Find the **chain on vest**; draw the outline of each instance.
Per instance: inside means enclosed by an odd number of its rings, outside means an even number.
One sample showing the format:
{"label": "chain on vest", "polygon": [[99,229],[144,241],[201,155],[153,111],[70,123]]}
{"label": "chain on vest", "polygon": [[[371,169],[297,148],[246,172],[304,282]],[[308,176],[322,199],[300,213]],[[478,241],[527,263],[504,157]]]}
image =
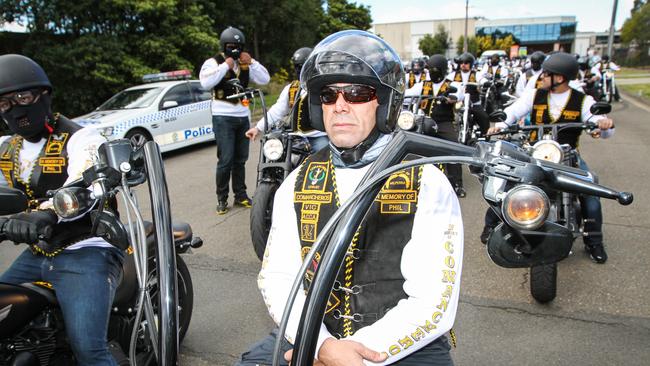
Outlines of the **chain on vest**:
{"label": "chain on vest", "polygon": [[[548,90],[542,89],[537,89],[534,99],[531,121],[536,124],[541,124],[564,123],[574,122],[578,123],[582,122],[582,106],[585,98],[585,94],[571,88],[569,90],[570,94],[566,104],[562,110],[558,118],[554,120],[550,114],[550,95]],[[575,128],[561,130],[558,134],[558,143],[571,145],[573,148],[577,148],[582,129]],[[531,141],[537,140],[537,134],[534,130],[529,137]]]}
{"label": "chain on vest", "polygon": [[[247,88],[249,83],[249,65],[239,65],[238,72],[236,73],[231,69],[228,70],[225,75],[213,89],[212,94],[213,99],[224,101],[234,104],[239,103],[240,99],[225,99],[229,96],[238,93],[235,87],[229,84],[228,81],[234,79],[239,79],[241,85],[245,88]],[[213,58],[220,64],[225,63],[225,58],[223,54],[219,54]]]}
{"label": "chain on vest", "polygon": [[[350,336],[361,328],[372,324],[383,316],[402,299],[408,297],[403,289],[404,280],[400,268],[402,250],[411,237],[414,216],[417,206],[421,174],[421,167],[413,167],[396,173],[389,177],[374,201],[368,214],[363,220],[355,234],[328,300],[324,321],[329,331],[338,338]],[[310,250],[321,231],[340,205],[335,174],[329,149],[324,149],[311,156],[301,165],[294,189],[294,207],[296,211],[303,259]],[[320,253],[316,253],[304,280],[305,289],[310,286],[315,271],[320,261]]]}

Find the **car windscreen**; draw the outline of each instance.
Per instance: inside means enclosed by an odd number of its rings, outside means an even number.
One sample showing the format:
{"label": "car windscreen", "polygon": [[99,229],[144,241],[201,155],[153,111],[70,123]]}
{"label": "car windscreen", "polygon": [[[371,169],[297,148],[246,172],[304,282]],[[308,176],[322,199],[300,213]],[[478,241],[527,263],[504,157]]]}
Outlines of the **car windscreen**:
{"label": "car windscreen", "polygon": [[125,90],[115,95],[99,107],[98,106],[97,111],[108,110],[136,109],[149,107],[154,102],[156,98],[161,92],[164,89],[159,87],[157,88],[145,88],[141,89]]}

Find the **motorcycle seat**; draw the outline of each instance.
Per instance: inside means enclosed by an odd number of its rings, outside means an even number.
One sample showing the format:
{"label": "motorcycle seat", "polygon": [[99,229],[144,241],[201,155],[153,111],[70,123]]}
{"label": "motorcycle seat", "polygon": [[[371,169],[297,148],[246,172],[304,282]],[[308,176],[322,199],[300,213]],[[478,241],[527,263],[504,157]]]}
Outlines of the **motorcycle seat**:
{"label": "motorcycle seat", "polygon": [[51,287],[50,283],[40,282],[34,283],[25,283],[21,284],[21,286],[29,289],[37,293],[45,298],[49,304],[54,305],[58,305],[58,301],[56,297],[55,292]]}
{"label": "motorcycle seat", "polygon": [[[182,222],[173,222],[172,224],[173,238],[175,242],[184,242],[191,241],[193,234],[191,227],[188,223]],[[145,232],[147,237],[153,234],[154,228],[153,223],[149,221],[145,221],[144,224]]]}

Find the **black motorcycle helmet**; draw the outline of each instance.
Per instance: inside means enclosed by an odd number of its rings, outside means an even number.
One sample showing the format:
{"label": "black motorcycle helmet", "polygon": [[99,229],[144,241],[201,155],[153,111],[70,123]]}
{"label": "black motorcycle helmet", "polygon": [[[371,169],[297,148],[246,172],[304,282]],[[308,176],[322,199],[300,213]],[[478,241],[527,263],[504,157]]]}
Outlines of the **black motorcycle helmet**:
{"label": "black motorcycle helmet", "polygon": [[472,68],[475,62],[475,58],[471,53],[467,52],[462,54],[458,57],[459,64],[464,63],[469,63]]}
{"label": "black motorcycle helmet", "polygon": [[411,70],[414,74],[418,75],[422,73],[424,70],[425,65],[425,61],[423,59],[419,58],[418,59],[414,59],[411,63]]}
{"label": "black motorcycle helmet", "polygon": [[405,75],[401,61],[395,50],[380,38],[368,32],[357,30],[347,30],[335,33],[327,37],[316,46],[303,66],[300,78],[303,89],[307,90],[309,94],[309,113],[313,127],[321,131],[325,131],[320,100],[320,91],[322,87],[335,83],[358,83],[373,86],[376,90],[379,105],[376,112],[376,129],[383,133],[391,133],[395,126],[401,107],[405,86]]}
{"label": "black motorcycle helmet", "polygon": [[538,71],[542,68],[542,64],[547,56],[542,52],[540,51],[536,51],[532,53],[530,57],[531,67],[534,71]]}
{"label": "black motorcycle helmet", "polygon": [[431,80],[435,83],[439,83],[444,80],[445,76],[447,75],[448,63],[446,58],[443,55],[437,54],[430,57],[428,61],[429,72]]}
{"label": "black motorcycle helmet", "polygon": [[51,96],[52,86],[44,70],[33,60],[25,56],[14,54],[0,55],[0,95],[24,91],[29,91],[36,96],[35,101],[28,105],[13,105],[11,109],[0,115],[12,133],[20,135],[29,141],[37,142],[48,128],[51,133],[52,127],[49,123],[53,120],[51,110]]}
{"label": "black motorcycle helmet", "polygon": [[[220,45],[222,50],[227,57],[231,57],[238,60],[241,53],[245,44],[245,37],[243,33],[238,29],[230,26],[221,33],[220,38]],[[229,47],[225,47],[228,45],[233,45]]]}
{"label": "black motorcycle helmet", "polygon": [[607,55],[603,55],[602,58],[602,62],[606,63],[609,62],[609,56]]}
{"label": "black motorcycle helmet", "polygon": [[313,49],[308,47],[302,47],[294,52],[293,57],[292,55],[291,61],[293,65],[296,72],[296,77],[300,78],[300,73],[303,65],[306,61],[311,53]]}
{"label": "black motorcycle helmet", "polygon": [[[562,75],[567,83],[571,80],[576,79],[579,69],[578,63],[574,56],[570,54],[562,52],[558,52],[549,56],[543,63],[542,66],[543,70],[549,74],[554,75]],[[553,83],[550,88],[554,88]]]}

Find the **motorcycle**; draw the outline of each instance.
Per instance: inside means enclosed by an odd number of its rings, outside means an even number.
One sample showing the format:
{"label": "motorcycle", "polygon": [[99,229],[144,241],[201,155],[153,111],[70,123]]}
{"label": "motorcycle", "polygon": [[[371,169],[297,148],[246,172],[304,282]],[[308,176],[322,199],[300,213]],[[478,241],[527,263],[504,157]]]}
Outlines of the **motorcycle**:
{"label": "motorcycle", "polygon": [[[581,170],[533,158],[520,148],[505,141],[499,141],[495,143],[479,142],[475,148],[401,130],[393,139],[366,174],[355,193],[336,212],[319,235],[315,243],[305,257],[292,287],[283,315],[278,334],[285,334],[290,314],[298,291],[303,291],[303,278],[317,252],[321,253],[320,262],[307,293],[293,348],[292,365],[303,366],[312,364],[319,334],[331,290],[352,241],[352,237],[385,181],[392,174],[399,170],[422,164],[457,163],[469,165],[471,171],[483,183],[483,195],[490,202],[501,205],[500,213],[506,220],[504,225],[491,236],[489,244],[489,255],[495,263],[508,267],[528,267],[554,261],[561,257],[571,245],[571,236],[566,227],[547,221],[546,210],[529,210],[528,207],[542,208],[550,206],[550,202],[543,192],[551,193],[564,191],[580,194],[588,194],[617,200],[625,206],[633,201],[632,193],[618,192],[584,179],[589,175]],[[274,365],[279,365],[282,336],[277,339],[274,351]],[[400,163],[408,153],[429,157]]]}
{"label": "motorcycle", "polygon": [[[578,168],[579,151],[568,144],[559,144],[558,139],[559,132],[569,129],[578,129],[590,132],[598,128],[597,124],[588,121],[584,123],[560,123],[525,126],[514,125],[509,128],[491,135],[494,136],[501,135],[508,136],[509,141],[519,147],[530,156],[541,161],[547,161],[565,166],[569,168]],[[555,192],[545,192],[548,196],[549,201],[547,222],[564,227],[564,233],[572,244],[577,238],[602,233],[589,232],[585,231],[584,225],[587,221],[582,218],[579,194],[569,191],[559,191]],[[557,295],[557,262],[568,256],[571,250],[570,245],[555,257],[549,257],[542,263],[530,267],[530,291],[533,298],[540,303],[546,303],[552,301]],[[591,111],[594,115],[607,113],[612,109],[609,104],[599,102],[592,106]],[[500,218],[505,219],[504,215],[499,215],[498,201],[488,200],[492,209]],[[590,172],[585,172],[582,179],[589,182],[597,183],[597,179]],[[542,137],[537,142],[531,145],[529,141],[529,135],[533,132]],[[494,230],[509,230],[502,224]]]}
{"label": "motorcycle", "polygon": [[601,96],[607,103],[611,103],[614,97],[615,93],[616,84],[615,83],[615,75],[612,69],[607,69],[603,71],[603,76],[601,80]]}
{"label": "motorcycle", "polygon": [[292,132],[296,129],[287,122],[275,127],[271,127],[268,122],[267,109],[264,99],[264,92],[259,89],[248,89],[240,88],[241,92],[228,97],[228,99],[245,98],[249,99],[258,96],[260,100],[264,122],[264,133],[261,139],[261,146],[258,163],[257,174],[257,186],[252,201],[250,220],[250,232],[254,251],[261,262],[263,258],[272,221],[273,203],[275,193],[289,173],[299,166],[311,152],[311,146],[307,138],[301,134]]}
{"label": "motorcycle", "polygon": [[[64,218],[75,218],[90,215],[92,223],[92,235],[100,237],[126,252],[121,281],[116,292],[110,316],[107,338],[111,352],[120,365],[176,365],[178,361],[178,348],[188,329],[193,309],[193,289],[190,273],[180,254],[202,245],[202,240],[193,234],[189,224],[180,222],[172,224],[163,164],[158,145],[151,141],[135,152],[127,139],[105,142],[100,147],[92,166],[83,173],[83,177],[57,190],[47,193],[53,198],[54,208],[58,215]],[[0,365],[75,365],[73,353],[67,343],[66,331],[54,291],[48,283],[40,282],[18,285],[0,284]],[[27,199],[23,191],[4,187],[0,190],[1,216],[27,210]],[[153,222],[144,221],[132,187],[148,183]],[[123,202],[123,216],[128,224],[123,224],[115,214],[104,209],[105,205],[119,196]],[[0,231],[0,241],[6,240]]]}

